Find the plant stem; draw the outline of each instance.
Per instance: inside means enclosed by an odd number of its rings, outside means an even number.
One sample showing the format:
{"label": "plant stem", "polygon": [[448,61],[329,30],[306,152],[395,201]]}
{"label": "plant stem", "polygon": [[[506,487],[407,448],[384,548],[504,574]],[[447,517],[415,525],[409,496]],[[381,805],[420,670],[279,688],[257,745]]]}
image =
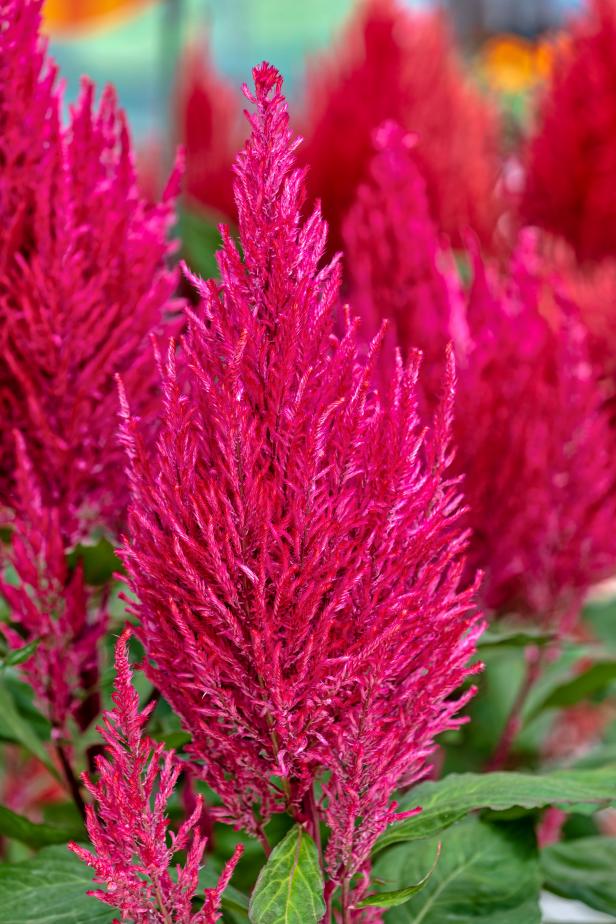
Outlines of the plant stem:
{"label": "plant stem", "polygon": [[257,830],[257,836],[262,846],[266,856],[266,858],[269,858],[271,851],[271,846],[268,839],[267,835],[262,825],[259,823]]}
{"label": "plant stem", "polygon": [[529,696],[541,674],[544,658],[538,647],[534,646],[526,650],[526,667],[525,674],[514,701],[502,733],[494,752],[485,767],[486,771],[495,771],[503,769],[506,765],[510,756],[512,747],[522,725],[522,713]]}
{"label": "plant stem", "polygon": [[341,887],[341,900],[342,920],[342,924],[351,924],[351,915],[349,903],[350,896],[349,879],[347,878],[342,880]]}
{"label": "plant stem", "polygon": [[80,784],[74,772],[67,754],[62,744],[56,744],[56,750],[69,791],[76,806],[83,820],[86,821],[86,813],[85,804],[81,792]]}

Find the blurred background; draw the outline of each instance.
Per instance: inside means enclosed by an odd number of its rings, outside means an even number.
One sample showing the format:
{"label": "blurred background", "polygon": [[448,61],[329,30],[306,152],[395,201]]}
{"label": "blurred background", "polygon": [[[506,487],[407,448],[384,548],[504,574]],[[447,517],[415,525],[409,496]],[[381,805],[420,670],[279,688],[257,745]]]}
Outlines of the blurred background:
{"label": "blurred background", "polygon": [[[66,83],[67,102],[75,98],[82,73],[88,73],[98,85],[112,81],[117,87],[122,105],[127,110],[133,133],[140,143],[159,136],[168,118],[169,98],[180,53],[185,44],[208,37],[213,60],[218,70],[238,86],[248,77],[249,66],[267,57],[284,73],[288,95],[297,91],[307,57],[328,45],[350,14],[357,0],[305,0],[299,4],[283,0],[46,0],[46,30]],[[580,5],[580,0],[441,0],[453,19],[464,49],[490,79],[508,89],[524,89],[535,47],[545,32],[557,30],[569,14]],[[431,6],[429,0],[404,0],[409,7]]]}

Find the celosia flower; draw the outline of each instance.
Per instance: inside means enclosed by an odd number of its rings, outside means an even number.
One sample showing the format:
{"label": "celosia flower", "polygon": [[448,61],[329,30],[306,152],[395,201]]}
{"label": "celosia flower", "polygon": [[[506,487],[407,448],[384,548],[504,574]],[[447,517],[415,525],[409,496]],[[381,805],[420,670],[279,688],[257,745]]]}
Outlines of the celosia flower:
{"label": "celosia flower", "polygon": [[382,372],[385,380],[390,377],[394,348],[399,347],[405,360],[416,349],[421,349],[424,360],[422,383],[429,398],[433,401],[439,396],[444,370],[447,345],[452,341],[462,347],[466,336],[465,303],[451,255],[443,247],[430,212],[424,179],[416,162],[415,139],[395,123],[387,122],[374,134],[376,152],[370,164],[368,180],[359,186],[355,201],[344,223],[343,228],[351,304],[359,313],[369,336],[374,335],[385,318],[392,322],[391,349],[382,352]]}
{"label": "celosia flower", "polygon": [[521,612],[567,629],[576,616],[587,588],[613,570],[616,560],[616,537],[614,530],[613,442],[601,389],[589,356],[587,338],[575,307],[558,294],[558,279],[546,280],[538,255],[528,239],[513,261],[506,285],[499,285],[477,258],[468,316],[472,344],[461,375],[455,414],[458,465],[463,472],[473,531],[473,562],[486,570],[484,593],[489,609]]}
{"label": "celosia flower", "polygon": [[68,736],[68,719],[74,719],[83,730],[99,712],[98,675],[98,643],[107,627],[106,599],[96,599],[85,584],[82,563],[70,567],[67,557],[61,520],[62,510],[44,504],[21,437],[17,435],[16,493],[18,508],[15,518],[10,552],[3,555],[2,567],[8,562],[13,566],[17,582],[0,579],[0,590],[10,609],[11,623],[2,629],[7,639],[17,649],[25,643],[38,642],[38,647],[21,668],[52,724],[52,737],[57,742]]}
{"label": "celosia flower", "polygon": [[175,105],[176,127],[179,140],[184,147],[186,160],[185,191],[189,199],[234,221],[236,214],[233,192],[233,159],[244,138],[242,127],[238,122],[239,101],[235,92],[215,69],[209,48],[198,44],[187,49],[181,61]]}
{"label": "celosia flower", "polygon": [[616,114],[616,102],[613,89],[616,76],[616,3],[612,0],[588,0],[588,7],[571,25],[565,39],[557,50],[551,79],[541,105],[539,123],[531,141],[528,155],[526,187],[522,204],[522,214],[525,221],[542,227],[564,238],[574,247],[579,258],[592,260],[616,254],[616,138],[612,128]]}
{"label": "celosia flower", "polygon": [[436,224],[458,245],[467,227],[472,227],[484,243],[491,243],[498,211],[494,194],[499,169],[497,120],[489,103],[469,81],[455,52],[448,24],[442,14],[431,11],[410,11],[395,0],[363,0],[339,43],[311,66],[308,73],[303,130],[307,142],[301,157],[310,167],[308,179],[310,193],[321,198],[330,230],[330,245],[341,247],[341,224],[372,157],[372,134],[386,119],[392,119],[419,137],[416,155],[427,184],[428,199]]}
{"label": "celosia flower", "polygon": [[162,369],[165,403],[156,450],[149,450],[128,410],[125,436],[131,460],[132,498],[129,533],[123,556],[138,601],[139,633],[149,659],[149,674],[192,735],[192,756],[201,773],[223,798],[227,818],[255,833],[273,811],[287,809],[300,819],[311,817],[312,783],[321,770],[329,772],[321,809],[332,827],[327,864],[336,882],[362,867],[375,837],[396,814],[389,800],[397,784],[412,782],[422,774],[436,734],[459,723],[455,715],[468,696],[452,696],[469,671],[465,666],[480,630],[470,590],[458,591],[464,547],[457,482],[447,479],[449,418],[453,391],[451,368],[433,434],[426,435],[416,408],[418,357],[396,365],[389,388],[381,395],[370,389],[378,338],[363,365],[354,323],[349,320],[339,340],[332,333],[340,281],[337,261],[321,266],[327,230],[317,207],[303,220],[304,172],[297,168],[280,75],[265,63],[254,70],[256,113],[250,116],[252,134],[236,162],[236,196],[243,260],[227,232],[218,257],[222,282],[196,282],[203,301],[190,315],[190,330],[182,346],[182,375],[177,374],[174,344]]}
{"label": "celosia flower", "polygon": [[55,70],[47,61],[38,34],[41,0],[4,0],[0,30],[0,388],[1,431],[0,436],[0,502],[12,506],[13,429],[21,433],[38,480],[43,503],[59,509],[59,524],[69,541],[89,531],[90,520],[118,523],[126,501],[122,454],[117,445],[115,373],[122,372],[135,395],[140,414],[148,414],[155,392],[155,368],[148,351],[139,349],[152,333],[161,329],[176,277],[164,264],[171,249],[165,237],[172,218],[171,195],[177,184],[176,173],[160,205],[146,205],[138,193],[127,128],[110,89],[95,111],[93,86],[87,83],[65,130],[60,125],[60,95],[54,84]]}
{"label": "celosia flower", "polygon": [[[100,731],[106,743],[106,756],[95,759],[99,779],[95,784],[85,774],[83,780],[97,806],[87,805],[87,829],[96,854],[73,843],[68,846],[95,872],[95,880],[106,885],[106,889],[88,893],[119,910],[123,920],[130,920],[137,924],[214,924],[219,918],[220,899],[244,848],[240,845],[224,869],[216,888],[206,890],[203,908],[193,913],[192,901],[197,892],[200,867],[206,844],[196,829],[202,809],[200,797],[193,813],[175,833],[169,832],[166,809],[181,769],[172,751],[165,751],[164,744],[152,742],[142,731],[156,703],[140,711],[138,695],[133,686],[127,647],[129,631],[125,631],[118,642],[115,656],[116,674],[113,710],[105,713]],[[176,867],[176,876],[172,877],[169,869],[175,854],[184,849],[186,853],[185,865]]]}

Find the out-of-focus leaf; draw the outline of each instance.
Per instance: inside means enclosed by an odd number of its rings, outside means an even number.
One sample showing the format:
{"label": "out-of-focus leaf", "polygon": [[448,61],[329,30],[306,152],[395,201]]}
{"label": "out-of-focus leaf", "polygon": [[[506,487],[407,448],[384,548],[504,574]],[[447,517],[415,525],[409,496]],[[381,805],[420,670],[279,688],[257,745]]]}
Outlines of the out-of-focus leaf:
{"label": "out-of-focus leaf", "polygon": [[40,639],[37,639],[19,648],[9,650],[3,660],[4,666],[7,667],[17,666],[27,661],[36,650],[40,643]]}
{"label": "out-of-focus leaf", "polygon": [[578,839],[548,846],[541,851],[541,866],[545,879],[545,885],[547,889],[563,897],[578,900],[599,911],[616,916],[616,838],[596,836]]}
{"label": "out-of-focus leaf", "polygon": [[47,824],[37,824],[5,807],[0,804],[0,835],[16,840],[31,847],[36,848],[60,844],[65,844],[70,840],[78,840],[85,838],[85,830],[82,824],[77,827],[70,829],[57,828]]}
{"label": "out-of-focus leaf", "polygon": [[551,690],[545,697],[534,704],[533,708],[526,716],[526,721],[530,723],[540,712],[550,709],[570,707],[599,693],[606,690],[616,679],[616,659],[593,664],[589,668]]}
{"label": "out-of-focus leaf", "polygon": [[102,586],[112,579],[113,574],[122,570],[122,564],[115,554],[115,547],[104,536],[94,544],[79,544],[67,555],[70,567],[75,567],[78,561],[81,561],[84,571],[84,577],[87,584],[93,586]]}
{"label": "out-of-focus leaf", "polygon": [[183,256],[191,270],[204,278],[213,278],[219,275],[218,267],[216,261],[216,253],[221,247],[221,240],[217,216],[203,212],[182,209],[179,216],[179,234],[182,241]]}
{"label": "out-of-focus leaf", "polygon": [[504,811],[515,808],[531,810],[551,805],[576,806],[576,811],[583,811],[586,805],[591,812],[599,805],[608,805],[616,800],[616,764],[611,766],[585,770],[559,770],[544,774],[529,774],[509,772],[500,772],[480,774],[452,774],[439,781],[422,783],[399,800],[400,811],[404,811],[419,806],[423,807],[421,813],[390,826],[376,842],[374,853],[398,842],[417,840],[428,837],[446,829],[471,812],[481,809]]}
{"label": "out-of-focus leaf", "polygon": [[[441,835],[442,847],[439,862],[425,887],[401,906],[388,911],[386,917],[388,924],[540,924],[541,918],[539,904],[540,880],[538,858],[531,824],[489,824],[476,818],[470,818]],[[393,886],[399,886],[421,875],[433,858],[439,838],[432,838],[427,840],[397,845],[378,858],[373,869],[373,876]]]}
{"label": "out-of-focus leaf", "polygon": [[477,647],[482,652],[489,648],[513,647],[542,646],[553,640],[554,634],[526,628],[502,627],[497,624],[486,629],[478,641]]}
{"label": "out-of-focus leaf", "polygon": [[26,719],[18,712],[10,690],[6,683],[6,679],[0,671],[0,735],[6,739],[20,744],[34,756],[38,758],[57,779],[58,773],[48,755],[44,745]]}

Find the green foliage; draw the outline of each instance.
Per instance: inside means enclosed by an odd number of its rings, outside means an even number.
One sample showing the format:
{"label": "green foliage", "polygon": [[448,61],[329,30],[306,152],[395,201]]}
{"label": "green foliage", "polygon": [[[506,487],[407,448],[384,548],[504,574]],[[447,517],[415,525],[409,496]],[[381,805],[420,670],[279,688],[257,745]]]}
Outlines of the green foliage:
{"label": "green foliage", "polygon": [[12,864],[0,864],[0,924],[110,924],[114,918],[114,912],[104,904],[86,894],[93,885],[90,870],[64,847],[50,847],[42,850],[33,858],[24,862]]}
{"label": "green foliage", "polygon": [[426,885],[433,873],[439,858],[440,852],[440,844],[439,844],[434,862],[431,869],[414,885],[388,892],[383,891],[369,896],[357,902],[357,907],[361,908],[368,907],[377,907],[385,909],[396,907],[403,904],[420,891]]}
{"label": "green foliage", "polygon": [[578,839],[550,846],[541,850],[541,866],[547,889],[563,897],[581,901],[599,911],[616,916],[616,838],[598,836]]}
{"label": "green foliage", "polygon": [[296,824],[274,849],[259,875],[250,900],[249,917],[252,924],[319,924],[326,910],[323,895],[324,884],[315,843],[300,826]]}
{"label": "green foliage", "polygon": [[20,744],[30,753],[41,761],[53,776],[58,777],[58,773],[50,760],[44,745],[32,725],[24,715],[18,710],[12,690],[8,685],[6,676],[0,671],[0,735],[6,740]]}
{"label": "green foliage", "polygon": [[68,556],[69,566],[74,567],[81,561],[86,583],[92,586],[101,586],[107,584],[112,578],[114,573],[122,571],[121,561],[116,556],[114,547],[107,538],[103,537],[94,543],[79,543]]}
{"label": "green foliage", "polygon": [[[490,824],[475,817],[468,819],[447,831],[442,837],[441,855],[434,871],[423,889],[405,904],[386,913],[386,924],[540,924],[539,895],[541,883],[537,853],[532,828],[529,824]],[[374,875],[389,885],[399,886],[421,875],[432,861],[439,842],[438,837],[397,845],[381,855],[375,864]]]}
{"label": "green foliage", "polygon": [[599,661],[572,678],[558,685],[543,698],[536,702],[526,717],[527,722],[532,720],[541,712],[549,709],[566,708],[605,692],[608,687],[616,681],[616,660]]}
{"label": "green foliage", "polygon": [[179,235],[182,241],[182,248],[183,256],[191,270],[204,278],[216,278],[219,274],[215,256],[222,243],[218,226],[221,216],[216,216],[204,210],[196,211],[185,208],[180,211],[179,220]]}
{"label": "green foliage", "polygon": [[47,824],[37,824],[14,812],[5,806],[0,805],[0,835],[16,840],[33,848],[38,848],[52,845],[65,844],[69,841],[83,839],[87,836],[82,823],[69,830],[52,826]]}
{"label": "green foliage", "polygon": [[452,774],[439,781],[421,784],[400,800],[400,810],[404,811],[418,805],[423,808],[420,814],[390,826],[377,841],[375,852],[402,841],[412,841],[428,837],[450,827],[471,812],[483,809],[502,811],[517,808],[532,810],[551,805],[576,806],[578,811],[586,805],[594,812],[597,805],[606,805],[616,800],[616,765],[586,770],[559,770],[544,774],[501,772],[486,774]]}

